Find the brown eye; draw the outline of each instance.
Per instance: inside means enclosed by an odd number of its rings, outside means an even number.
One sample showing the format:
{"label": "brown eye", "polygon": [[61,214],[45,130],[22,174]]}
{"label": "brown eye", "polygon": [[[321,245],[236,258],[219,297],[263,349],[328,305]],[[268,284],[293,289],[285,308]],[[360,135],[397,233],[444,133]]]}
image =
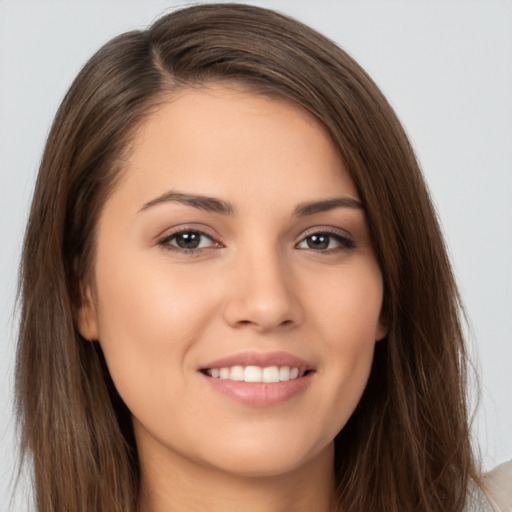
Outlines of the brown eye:
{"label": "brown eye", "polygon": [[198,252],[204,249],[221,246],[209,236],[202,232],[190,230],[186,230],[171,234],[159,241],[159,245],[169,250],[185,252]]}
{"label": "brown eye", "polygon": [[297,246],[300,249],[307,249],[320,252],[327,252],[352,248],[355,246],[354,242],[350,239],[337,233],[325,232],[318,232],[309,235],[302,240]]}
{"label": "brown eye", "polygon": [[310,249],[323,250],[329,247],[330,240],[331,236],[324,234],[316,234],[309,236],[305,239],[307,244]]}
{"label": "brown eye", "polygon": [[195,249],[199,247],[201,242],[202,234],[195,232],[187,232],[183,233],[180,233],[174,236],[175,241],[175,245],[181,248],[186,249]]}

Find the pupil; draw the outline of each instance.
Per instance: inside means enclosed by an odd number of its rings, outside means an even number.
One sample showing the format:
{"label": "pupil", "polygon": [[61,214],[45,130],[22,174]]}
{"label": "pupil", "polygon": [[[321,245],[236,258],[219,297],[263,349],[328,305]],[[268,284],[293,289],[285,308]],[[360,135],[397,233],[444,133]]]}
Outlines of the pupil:
{"label": "pupil", "polygon": [[307,244],[308,242],[308,247],[312,249],[327,249],[329,244],[329,237],[325,235],[321,234],[317,235],[312,235],[308,237]]}
{"label": "pupil", "polygon": [[189,249],[193,249],[198,247],[200,242],[200,234],[191,232],[189,233],[182,233],[176,236],[176,241],[177,245],[181,248]]}

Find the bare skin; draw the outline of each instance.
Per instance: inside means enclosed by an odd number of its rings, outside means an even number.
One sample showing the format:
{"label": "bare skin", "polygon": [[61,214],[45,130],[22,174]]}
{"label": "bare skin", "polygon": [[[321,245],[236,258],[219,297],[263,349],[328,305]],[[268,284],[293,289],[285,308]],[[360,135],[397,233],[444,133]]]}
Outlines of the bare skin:
{"label": "bare skin", "polygon": [[86,338],[100,341],[114,383],[132,414],[142,472],[141,512],[168,512],[189,510],[265,512],[304,511],[332,512],[333,508],[333,440],[354,410],[366,385],[376,342],[387,334],[382,317],[382,278],[369,238],[366,220],[354,184],[325,131],[311,117],[287,103],[252,95],[240,89],[214,85],[207,88],[181,91],[149,117],[139,129],[121,181],[107,201],[99,221],[94,276],[86,286],[89,301],[80,314],[80,330]]}
{"label": "bare skin", "polygon": [[[172,511],[186,511],[197,512],[208,510],[218,511],[277,512],[291,511],[302,512],[335,512],[335,499],[332,469],[333,450],[329,447],[308,464],[286,474],[264,477],[237,477],[233,475],[229,478],[209,467],[200,472],[195,467],[191,472],[183,471],[183,465],[169,465],[165,459],[160,461],[155,460],[142,462],[146,469],[145,492],[141,503],[140,512]],[[195,478],[189,478],[192,473]]]}

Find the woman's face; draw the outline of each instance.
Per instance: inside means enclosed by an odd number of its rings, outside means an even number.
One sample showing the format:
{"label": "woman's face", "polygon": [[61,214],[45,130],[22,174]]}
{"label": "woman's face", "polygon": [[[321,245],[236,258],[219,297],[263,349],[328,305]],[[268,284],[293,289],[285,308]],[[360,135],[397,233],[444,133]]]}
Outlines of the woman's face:
{"label": "woman's face", "polygon": [[115,385],[132,414],[139,452],[143,459],[207,467],[244,475],[273,475],[285,473],[322,457],[332,457],[333,439],[354,411],[367,382],[376,341],[386,334],[381,318],[382,281],[356,188],[327,134],[310,116],[287,103],[220,86],[181,91],[149,117],[139,129],[121,181],[104,206],[97,231],[97,250],[93,277],[87,291],[91,300],[80,313],[80,330],[85,337],[99,340]]}

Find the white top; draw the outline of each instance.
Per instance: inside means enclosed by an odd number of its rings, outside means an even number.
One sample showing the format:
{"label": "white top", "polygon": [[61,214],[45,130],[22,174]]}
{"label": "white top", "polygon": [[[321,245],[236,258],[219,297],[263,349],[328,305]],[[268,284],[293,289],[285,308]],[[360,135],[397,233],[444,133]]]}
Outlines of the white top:
{"label": "white top", "polygon": [[499,466],[492,471],[483,476],[483,492],[479,489],[472,493],[468,507],[466,512],[512,512],[512,460]]}

